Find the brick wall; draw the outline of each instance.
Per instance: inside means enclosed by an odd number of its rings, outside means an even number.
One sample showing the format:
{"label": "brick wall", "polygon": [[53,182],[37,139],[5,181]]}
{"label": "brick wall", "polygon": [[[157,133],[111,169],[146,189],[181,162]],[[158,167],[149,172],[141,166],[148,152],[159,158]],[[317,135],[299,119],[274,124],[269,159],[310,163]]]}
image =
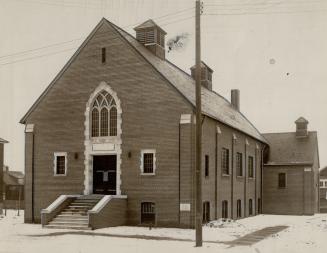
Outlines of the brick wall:
{"label": "brick wall", "polygon": [[[142,201],[150,201],[156,203],[158,225],[167,226],[177,226],[179,217],[178,189],[179,185],[178,174],[179,158],[178,154],[179,140],[179,128],[180,114],[193,112],[189,103],[162,77],[122,39],[117,34],[112,28],[104,25],[84,48],[77,58],[50,90],[47,96],[27,119],[27,123],[35,124],[34,131],[34,158],[35,178],[34,182],[35,208],[35,220],[40,221],[40,210],[46,207],[61,194],[82,194],[84,189],[84,125],[86,104],[92,91],[103,81],[107,82],[116,93],[121,101],[122,111],[122,162],[121,166],[122,194],[128,195],[128,224],[140,224],[140,206]],[[31,133],[26,133],[26,212],[25,221],[31,221],[31,166],[32,140]],[[156,176],[140,176],[140,153],[141,149],[156,149],[157,167]],[[53,152],[68,152],[68,169],[66,177],[53,177]],[[100,53],[103,46],[107,47],[107,63],[102,65]],[[77,153],[79,158],[74,158]],[[131,157],[127,157],[130,151]]]}
{"label": "brick wall", "polygon": [[89,213],[89,224],[93,229],[97,229],[107,227],[109,227],[125,225],[127,220],[127,201],[128,200],[124,199],[112,198],[108,203],[99,213]]}
{"label": "brick wall", "polygon": [[[263,191],[263,212],[269,214],[290,214],[294,215],[313,214],[313,208],[311,200],[312,190],[313,190],[311,181],[313,180],[312,172],[304,172],[304,166],[265,166],[264,169],[263,180],[264,184]],[[278,173],[286,173],[286,188],[278,189]]]}
{"label": "brick wall", "polygon": [[[194,175],[194,124],[180,124],[181,114],[193,114],[193,109],[187,101],[110,27],[103,25],[84,48],[76,59],[49,91],[46,98],[42,101],[28,118],[26,122],[34,125],[34,214],[36,223],[40,221],[40,211],[62,194],[82,194],[84,190],[84,127],[86,104],[91,94],[103,80],[116,92],[121,102],[122,112],[122,135],[121,194],[128,196],[127,207],[127,224],[134,225],[140,224],[141,202],[154,202],[156,206],[156,226],[173,226],[193,227],[194,219],[194,191],[193,187]],[[246,175],[241,178],[236,178],[235,169],[235,151],[243,153],[243,169],[247,170],[245,154],[255,156],[256,145],[262,146],[259,142],[223,124],[218,124],[222,133],[217,135],[217,121],[206,117],[203,127],[203,156],[209,154],[209,177],[205,178],[203,173],[203,199],[211,202],[211,219],[221,218],[221,202],[226,199],[229,203],[229,217],[236,217],[236,202],[239,197],[242,201],[243,217],[247,215],[244,208],[250,197],[253,201],[260,196],[260,155],[257,156],[257,175],[255,179],[249,179]],[[33,133],[26,133],[25,140],[26,153],[25,164],[26,181],[25,198],[25,222],[32,222],[32,179]],[[156,174],[152,176],[140,176],[140,161],[141,149],[156,149]],[[56,177],[52,174],[54,169],[53,152],[68,152],[68,168],[66,177]],[[234,172],[229,176],[222,176],[221,169],[221,147],[230,149],[230,170]],[[102,65],[100,52],[102,47],[107,47],[107,62]],[[180,211],[180,203],[191,203],[191,211]],[[231,215],[231,194],[232,188],[234,193],[234,211]],[[232,143],[233,133],[237,136],[236,143]],[[246,137],[250,145],[246,146]],[[232,187],[232,176],[234,182]]]}
{"label": "brick wall", "polygon": [[[262,144],[254,139],[240,132],[214,120],[206,117],[203,124],[203,167],[204,169],[204,156],[209,154],[209,177],[205,177],[203,169],[203,201],[210,201],[210,213],[211,219],[222,218],[222,201],[228,200],[228,217],[232,218],[236,218],[236,205],[238,199],[241,199],[242,209],[242,217],[249,216],[248,208],[249,199],[253,200],[253,214],[256,214],[257,206],[256,198],[260,198],[260,186],[261,180],[260,167],[260,155],[259,151],[262,147]],[[229,163],[230,171],[230,175],[223,175],[221,167],[221,153],[223,147],[229,149],[230,159]],[[236,177],[236,152],[242,153],[243,160],[243,177]],[[248,167],[247,160],[248,156],[254,157],[255,173],[255,178],[248,178]],[[221,133],[217,133],[217,125],[220,129]],[[233,143],[233,134],[237,138]],[[233,203],[232,200],[232,191],[233,193]],[[231,212],[233,208],[233,216]],[[246,139],[248,143],[247,146]]]}
{"label": "brick wall", "polygon": [[1,212],[2,205],[3,199],[3,175],[4,159],[4,144],[0,143],[0,214]]}

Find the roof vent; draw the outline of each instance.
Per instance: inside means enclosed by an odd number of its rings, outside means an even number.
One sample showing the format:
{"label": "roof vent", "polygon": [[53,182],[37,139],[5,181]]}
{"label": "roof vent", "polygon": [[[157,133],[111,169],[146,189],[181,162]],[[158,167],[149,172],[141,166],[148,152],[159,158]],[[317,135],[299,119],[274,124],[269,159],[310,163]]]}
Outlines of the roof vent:
{"label": "roof vent", "polygon": [[165,59],[165,36],[167,33],[161,28],[151,19],[150,19],[145,22],[134,28],[136,32],[136,39],[158,57],[162,59]]}
{"label": "roof vent", "polygon": [[[212,76],[213,70],[207,65],[202,61],[201,62],[201,84],[205,87],[210,90],[212,90]],[[195,80],[196,76],[196,65],[195,65],[191,67],[191,75]]]}
{"label": "roof vent", "polygon": [[303,137],[307,137],[308,135],[308,131],[307,126],[309,122],[305,119],[305,118],[301,117],[299,118],[295,121],[296,127],[296,137],[303,138]]}

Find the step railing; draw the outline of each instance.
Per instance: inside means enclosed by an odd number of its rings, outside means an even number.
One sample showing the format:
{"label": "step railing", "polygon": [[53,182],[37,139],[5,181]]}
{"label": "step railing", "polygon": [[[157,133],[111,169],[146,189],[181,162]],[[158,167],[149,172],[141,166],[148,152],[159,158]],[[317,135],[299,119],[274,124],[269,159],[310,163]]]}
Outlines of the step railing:
{"label": "step railing", "polygon": [[127,216],[127,195],[104,195],[101,199],[92,209],[88,211],[89,225],[92,229],[96,229],[108,227],[119,226],[126,224]]}
{"label": "step railing", "polygon": [[72,201],[81,196],[82,195],[60,195],[56,200],[49,205],[46,209],[42,209],[41,212],[41,221],[42,227],[43,227],[48,224],[51,220],[65,208],[69,205]]}

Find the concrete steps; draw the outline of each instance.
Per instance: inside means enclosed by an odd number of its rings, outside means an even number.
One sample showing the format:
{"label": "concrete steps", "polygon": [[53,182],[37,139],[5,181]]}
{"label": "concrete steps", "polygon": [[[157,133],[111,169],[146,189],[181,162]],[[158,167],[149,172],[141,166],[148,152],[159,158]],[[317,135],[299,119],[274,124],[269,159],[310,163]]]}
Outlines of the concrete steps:
{"label": "concrete steps", "polygon": [[94,195],[96,196],[83,196],[75,199],[65,208],[49,222],[49,224],[45,226],[46,228],[67,229],[89,230],[92,229],[89,225],[88,215],[88,211],[92,209],[100,200],[103,196]]}

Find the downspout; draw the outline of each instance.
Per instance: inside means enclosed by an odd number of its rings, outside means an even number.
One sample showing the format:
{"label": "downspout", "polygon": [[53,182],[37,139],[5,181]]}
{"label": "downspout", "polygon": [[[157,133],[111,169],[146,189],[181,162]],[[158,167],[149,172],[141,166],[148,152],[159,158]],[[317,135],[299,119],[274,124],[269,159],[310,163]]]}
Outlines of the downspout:
{"label": "downspout", "polygon": [[32,136],[32,183],[31,181],[32,185],[32,197],[31,195],[32,201],[31,199],[32,203],[32,223],[35,223],[35,219],[34,215],[35,217],[34,208],[34,194],[35,188],[34,183],[35,179],[34,170],[34,153],[35,151],[34,138],[35,140],[34,136],[35,136],[33,131]]}
{"label": "downspout", "polygon": [[181,124],[179,124],[179,131],[178,148],[178,168],[179,172],[178,177],[178,207],[179,213],[178,218],[178,222],[180,225],[181,213],[180,209],[181,191]]}
{"label": "downspout", "polygon": [[218,174],[218,153],[217,155],[218,149],[218,132],[216,127],[215,132],[215,164],[215,220],[219,219],[218,218],[218,186],[218,182],[217,178]]}
{"label": "downspout", "polygon": [[246,199],[247,195],[246,193],[247,187],[247,168],[248,170],[247,161],[247,141],[246,139],[245,148],[245,156],[244,163],[245,161],[244,172],[244,217],[248,217],[246,216],[247,210],[247,197]]}
{"label": "downspout", "polygon": [[234,212],[233,214],[234,208],[234,144],[235,140],[234,137],[234,133],[232,136],[232,154],[231,158],[232,156],[231,165],[231,219],[234,219]]}
{"label": "downspout", "polygon": [[255,204],[254,215],[257,215],[258,214],[257,195],[257,179],[258,163],[259,165],[258,160],[258,147],[256,143],[255,152],[255,165],[254,178],[255,191],[255,195],[254,204]]}
{"label": "downspout", "polygon": [[261,152],[261,175],[260,190],[261,195],[260,197],[261,201],[260,205],[261,203],[260,209],[262,215],[263,212],[263,171],[264,161],[263,157],[264,155],[264,151],[267,146],[267,145],[264,144],[263,148]]}

